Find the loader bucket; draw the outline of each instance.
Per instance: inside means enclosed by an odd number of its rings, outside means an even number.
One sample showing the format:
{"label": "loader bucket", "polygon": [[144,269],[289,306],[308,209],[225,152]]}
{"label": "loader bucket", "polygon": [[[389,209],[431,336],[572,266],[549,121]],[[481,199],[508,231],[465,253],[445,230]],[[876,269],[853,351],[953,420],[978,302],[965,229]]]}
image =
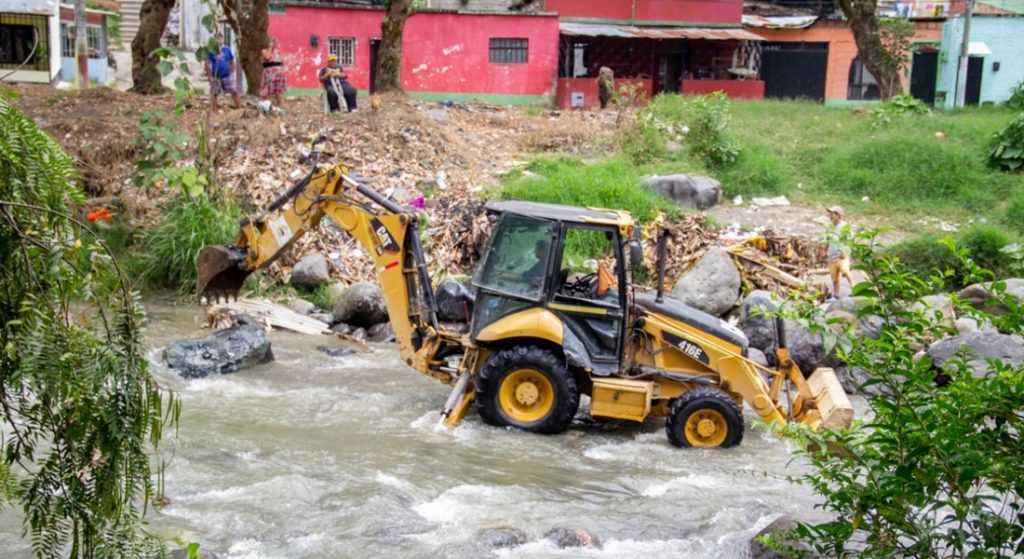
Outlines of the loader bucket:
{"label": "loader bucket", "polygon": [[197,294],[200,298],[205,297],[233,297],[237,295],[250,272],[244,269],[246,256],[243,251],[233,246],[225,245],[211,245],[203,248],[198,255],[197,264]]}
{"label": "loader bucket", "polygon": [[818,368],[806,381],[814,405],[812,410],[797,419],[819,429],[835,429],[848,428],[852,422],[854,411],[851,403],[848,397],[834,372],[832,368]]}

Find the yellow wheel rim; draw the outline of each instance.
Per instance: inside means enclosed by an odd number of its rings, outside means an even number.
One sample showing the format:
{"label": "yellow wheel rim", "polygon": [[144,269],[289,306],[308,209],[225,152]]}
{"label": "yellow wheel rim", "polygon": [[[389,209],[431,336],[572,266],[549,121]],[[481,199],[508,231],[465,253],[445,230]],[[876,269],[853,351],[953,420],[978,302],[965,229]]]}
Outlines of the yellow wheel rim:
{"label": "yellow wheel rim", "polygon": [[532,423],[542,419],[553,409],[555,398],[553,385],[546,375],[533,369],[525,368],[512,371],[503,379],[498,392],[501,408],[511,420],[521,423]]}
{"label": "yellow wheel rim", "polygon": [[720,446],[728,434],[728,426],[724,417],[720,412],[710,409],[701,409],[691,413],[684,426],[684,434],[688,442],[694,447],[702,447],[707,448]]}

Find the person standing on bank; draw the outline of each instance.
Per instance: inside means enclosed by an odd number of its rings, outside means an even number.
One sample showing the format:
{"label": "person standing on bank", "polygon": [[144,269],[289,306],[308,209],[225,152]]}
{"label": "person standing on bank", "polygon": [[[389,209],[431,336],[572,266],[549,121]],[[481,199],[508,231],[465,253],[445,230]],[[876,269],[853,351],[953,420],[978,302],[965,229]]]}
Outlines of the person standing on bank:
{"label": "person standing on bank", "polygon": [[217,35],[216,39],[220,50],[216,53],[210,52],[205,63],[205,68],[210,84],[211,110],[217,110],[217,96],[223,92],[231,94],[235,108],[241,108],[241,105],[234,79],[236,68],[235,58],[230,48],[226,46],[223,35]]}
{"label": "person standing on bank", "polygon": [[356,103],[357,90],[347,81],[347,75],[338,62],[338,57],[331,54],[328,58],[328,65],[320,70],[318,76],[325,89],[330,113],[339,112],[341,108],[340,101],[344,100],[347,112],[356,112],[357,108]]}
{"label": "person standing on bank", "polygon": [[854,283],[850,267],[850,248],[846,240],[849,235],[849,227],[843,220],[843,210],[839,205],[826,208],[830,224],[826,226],[826,235],[828,267],[832,282],[832,299],[838,299],[840,292],[840,276],[845,277],[852,287]]}
{"label": "person standing on bank", "polygon": [[283,96],[286,86],[282,57],[278,48],[277,38],[269,37],[267,46],[262,52],[262,64],[261,97],[272,101],[275,106],[281,107],[283,103]]}

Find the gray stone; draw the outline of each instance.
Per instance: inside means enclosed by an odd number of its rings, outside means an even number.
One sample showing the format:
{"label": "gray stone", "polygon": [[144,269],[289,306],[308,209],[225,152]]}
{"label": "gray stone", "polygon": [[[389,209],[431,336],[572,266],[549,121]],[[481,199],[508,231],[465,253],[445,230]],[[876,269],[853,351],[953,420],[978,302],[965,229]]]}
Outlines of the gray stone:
{"label": "gray stone", "polygon": [[830,302],[826,308],[826,313],[834,311],[843,311],[854,315],[859,316],[861,310],[871,302],[867,297],[844,297]]}
{"label": "gray stone", "polygon": [[[996,302],[989,302],[992,296],[990,292],[991,282],[982,284],[973,284],[963,289],[959,294],[959,298],[976,308],[990,314],[1002,315],[1011,311],[1006,305]],[[1015,298],[1024,303],[1024,279],[1018,278],[1011,278],[1004,280],[1006,288],[1004,293]]]}
{"label": "gray stone", "polygon": [[375,284],[367,282],[357,282],[345,289],[336,301],[333,311],[335,320],[357,326],[367,327],[387,321],[388,317],[381,289]]}
{"label": "gray stone", "polygon": [[369,340],[373,342],[391,342],[395,341],[395,333],[390,323],[379,323],[367,329],[366,334]]}
{"label": "gray stone", "polygon": [[750,347],[748,350],[748,359],[766,368],[770,367],[768,362],[767,357],[763,351],[754,347]]}
{"label": "gray stone", "polygon": [[878,385],[864,386],[865,383],[873,377],[864,369],[857,367],[849,367],[842,365],[833,369],[845,392],[849,394],[863,394],[867,396],[871,396],[881,394],[885,392],[884,386]]}
{"label": "gray stone", "polygon": [[318,309],[314,309],[308,313],[308,316],[321,321],[328,325],[332,325],[335,321],[333,313],[326,311]]}
{"label": "gray stone", "polygon": [[793,360],[806,377],[812,374],[816,368],[822,365],[826,357],[822,336],[818,333],[812,333],[806,328],[793,320],[785,320],[785,327],[787,346]]}
{"label": "gray stone", "polygon": [[584,529],[576,527],[556,527],[545,534],[544,538],[552,541],[560,548],[576,548],[580,547],[591,548],[601,548],[599,540],[595,536]]}
{"label": "gray stone", "polygon": [[477,535],[477,542],[483,547],[487,549],[498,549],[515,547],[526,543],[527,537],[524,531],[510,527],[497,527],[495,528],[487,528],[479,531]]}
{"label": "gray stone", "polygon": [[199,378],[214,374],[228,373],[274,360],[270,341],[266,331],[260,327],[249,325],[237,325],[214,333],[204,338],[183,340],[173,342],[164,349],[163,357],[169,367],[185,378]]}
{"label": "gray stone", "polygon": [[706,252],[697,265],[677,282],[672,292],[672,296],[693,307],[716,316],[720,316],[728,311],[736,304],[741,284],[741,277],[732,259],[724,249],[715,247]]}
{"label": "gray stone", "polygon": [[448,118],[447,110],[443,109],[430,109],[425,112],[429,117],[440,123],[447,122]]}
{"label": "gray stone", "polygon": [[306,256],[294,265],[289,281],[291,285],[315,286],[329,282],[329,270],[328,263],[325,257],[317,252]]}
{"label": "gray stone", "polygon": [[721,202],[722,186],[720,182],[713,178],[698,175],[676,174],[675,175],[659,176],[650,177],[644,180],[644,184],[654,189],[680,206],[698,210],[703,210],[715,206]]}
{"label": "gray stone", "polygon": [[948,295],[943,295],[931,295],[925,296],[911,306],[911,310],[923,313],[928,320],[935,320],[937,314],[941,316],[939,323],[953,328],[956,317],[952,302]]}
{"label": "gray stone", "polygon": [[466,285],[452,278],[445,278],[435,291],[435,297],[438,309],[438,318],[443,321],[468,322],[467,317],[472,315],[475,295]]}
{"label": "gray stone", "polygon": [[336,301],[347,288],[347,284],[340,282],[334,282],[328,287],[328,291],[332,301]]}
{"label": "gray stone", "polygon": [[348,355],[355,353],[355,350],[350,348],[337,347],[317,346],[316,349],[326,354],[331,357],[340,357]]}
{"label": "gray stone", "polygon": [[741,305],[740,312],[740,319],[737,325],[747,337],[751,347],[764,350],[776,343],[776,337],[774,319],[769,315],[777,309],[777,304],[771,293],[763,290],[755,290],[748,295]]}
{"label": "gray stone", "polygon": [[310,302],[298,297],[291,297],[283,303],[286,307],[294,312],[302,315],[306,315],[310,312],[316,309],[316,306]]}
{"label": "gray stone", "polygon": [[367,332],[365,328],[359,327],[354,329],[349,335],[353,339],[360,341],[366,341]]}
{"label": "gray stone", "polygon": [[935,366],[944,369],[947,362],[954,358],[958,351],[962,348],[965,352],[965,360],[973,375],[977,377],[983,376],[991,370],[986,359],[998,360],[1009,366],[1020,366],[1024,361],[1024,340],[1017,336],[1013,336],[996,332],[974,332],[942,339],[931,345],[925,353],[932,359]]}
{"label": "gray stone", "polygon": [[[789,515],[783,515],[767,526],[749,541],[749,550],[751,559],[785,559],[795,555],[777,551],[760,542],[759,537],[767,536],[784,548],[793,548],[796,552],[795,556],[800,556],[808,559],[812,559],[820,557],[809,544],[785,537],[785,533],[797,527],[799,521],[811,524],[817,524],[827,522],[826,518],[816,518],[811,521],[796,518]],[[817,516],[822,515],[818,512]]]}
{"label": "gray stone", "polygon": [[343,322],[338,322],[330,327],[331,331],[341,335],[348,335],[352,331],[352,327],[348,324]]}

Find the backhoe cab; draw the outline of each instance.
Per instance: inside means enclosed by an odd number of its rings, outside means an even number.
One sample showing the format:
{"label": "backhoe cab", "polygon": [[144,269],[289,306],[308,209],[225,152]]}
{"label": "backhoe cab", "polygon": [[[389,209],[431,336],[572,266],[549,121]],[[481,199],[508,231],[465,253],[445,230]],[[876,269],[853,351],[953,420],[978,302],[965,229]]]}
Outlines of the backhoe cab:
{"label": "backhoe cab", "polygon": [[[460,421],[473,402],[484,422],[549,435],[567,430],[584,394],[590,396],[590,416],[643,422],[650,416],[665,416],[668,439],[678,447],[732,447],[741,441],[744,428],[742,405],[746,401],[765,421],[783,423],[794,420],[816,427],[848,427],[853,411],[832,370],[822,369],[806,380],[790,358],[779,327],[778,369],[764,368],[747,359],[747,340],[741,331],[718,319],[658,293],[634,293],[626,253],[635,254],[634,221],[626,212],[513,201],[486,204],[498,222],[472,281],[477,293],[468,335],[451,332],[437,322],[435,305],[415,224],[416,217],[348,176],[346,166],[314,171],[258,217],[245,222],[234,247],[207,247],[200,255],[200,295],[235,293],[249,273],[270,263],[299,236],[317,225],[326,216],[360,240],[373,259],[402,356],[413,369],[454,386],[441,414],[448,426]],[[791,383],[796,389],[783,408],[780,392]],[[663,249],[658,284],[664,285]]]}

